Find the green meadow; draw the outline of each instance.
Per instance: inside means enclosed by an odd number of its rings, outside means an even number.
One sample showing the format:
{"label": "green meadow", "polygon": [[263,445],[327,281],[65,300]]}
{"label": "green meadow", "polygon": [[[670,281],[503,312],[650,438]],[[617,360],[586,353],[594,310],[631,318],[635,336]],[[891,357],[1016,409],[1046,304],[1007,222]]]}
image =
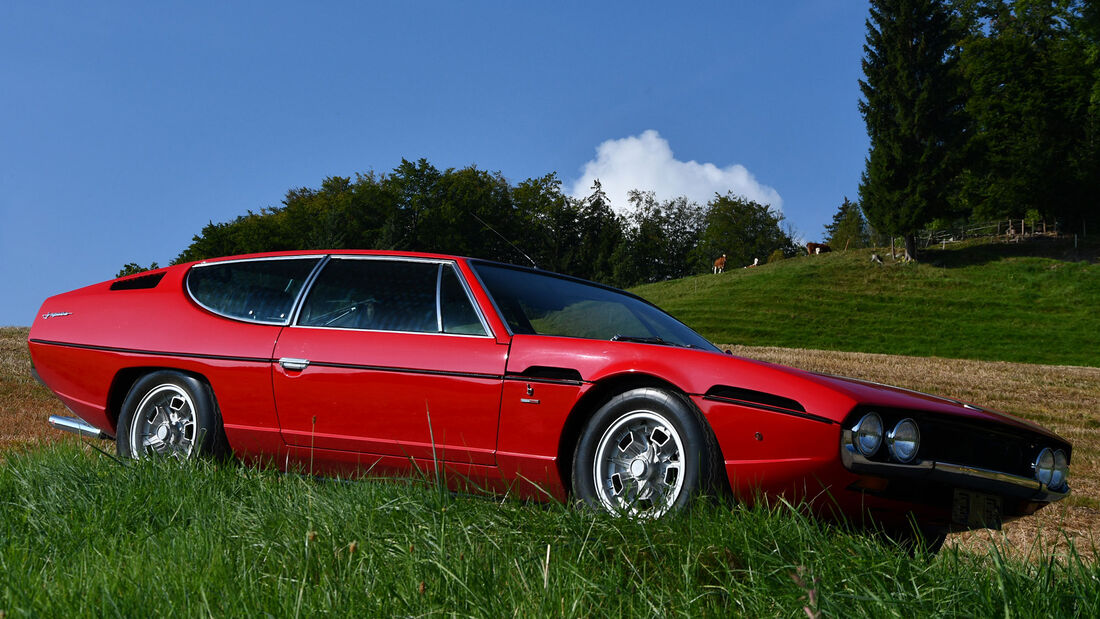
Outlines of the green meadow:
{"label": "green meadow", "polygon": [[157,462],[122,463],[71,442],[8,455],[0,471],[0,608],[4,617],[299,616],[670,616],[1096,616],[1100,611],[1100,567],[1075,555],[1034,564],[1005,559],[995,548],[986,556],[949,549],[936,556],[902,551],[874,535],[856,534],[808,519],[788,506],[745,509],[700,502],[691,511],[655,522],[630,522],[559,504],[537,504],[448,494],[430,480],[350,482],[299,477],[234,464]]}
{"label": "green meadow", "polygon": [[1042,240],[1019,244],[990,244],[979,242],[928,250],[915,265],[895,262],[881,249],[885,264],[872,263],[868,249],[793,258],[753,268],[733,268],[720,275],[709,274],[636,287],[633,291],[662,307],[715,343],[733,344],[1069,365],[1100,366],[1100,264],[1062,259],[1075,254],[1071,241]]}

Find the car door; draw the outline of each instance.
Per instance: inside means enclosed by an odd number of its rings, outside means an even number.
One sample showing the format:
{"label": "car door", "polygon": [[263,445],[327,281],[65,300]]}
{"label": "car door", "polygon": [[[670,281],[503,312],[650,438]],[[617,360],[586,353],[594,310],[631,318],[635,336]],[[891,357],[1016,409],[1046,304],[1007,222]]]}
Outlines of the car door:
{"label": "car door", "polygon": [[306,297],[293,325],[283,329],[276,346],[273,385],[282,434],[288,445],[479,464],[493,464],[502,384],[508,348],[491,336],[485,320],[471,300],[469,289],[450,260],[354,256],[332,258],[324,267]]}

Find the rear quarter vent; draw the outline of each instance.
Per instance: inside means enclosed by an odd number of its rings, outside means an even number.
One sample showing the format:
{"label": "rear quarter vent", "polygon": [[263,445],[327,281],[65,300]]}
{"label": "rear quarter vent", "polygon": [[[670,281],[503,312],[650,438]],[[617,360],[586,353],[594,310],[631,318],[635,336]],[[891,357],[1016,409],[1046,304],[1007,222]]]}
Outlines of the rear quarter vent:
{"label": "rear quarter vent", "polygon": [[132,290],[151,289],[156,287],[164,277],[164,272],[156,273],[127,278],[114,281],[110,286],[110,290],[114,291],[121,290]]}

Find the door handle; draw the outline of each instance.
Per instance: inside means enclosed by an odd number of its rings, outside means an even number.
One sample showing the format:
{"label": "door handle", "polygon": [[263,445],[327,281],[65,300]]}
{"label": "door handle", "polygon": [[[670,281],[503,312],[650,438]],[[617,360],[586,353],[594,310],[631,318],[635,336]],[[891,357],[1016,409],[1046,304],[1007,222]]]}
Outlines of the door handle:
{"label": "door handle", "polygon": [[285,370],[292,371],[302,371],[309,365],[310,361],[305,359],[287,358],[280,358],[279,361],[280,366]]}

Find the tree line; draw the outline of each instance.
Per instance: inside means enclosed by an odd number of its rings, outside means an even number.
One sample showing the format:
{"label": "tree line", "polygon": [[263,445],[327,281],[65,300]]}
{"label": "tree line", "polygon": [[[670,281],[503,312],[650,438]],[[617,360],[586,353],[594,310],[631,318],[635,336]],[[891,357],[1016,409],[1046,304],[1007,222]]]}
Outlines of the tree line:
{"label": "tree line", "polygon": [[1100,8],[1085,0],[872,0],[864,49],[861,110],[871,142],[859,190],[862,213],[874,230],[905,237],[907,254],[915,254],[915,232],[934,222],[982,221],[1035,214],[1069,232],[1100,231],[1097,202],[1100,191]]}
{"label": "tree line", "polygon": [[[1055,222],[1064,232],[1100,232],[1100,7],[1086,0],[871,0],[862,68],[860,111],[871,142],[856,203],[845,198],[824,233],[831,246],[862,247],[902,235],[908,257],[916,257],[915,233],[928,226],[1028,217]],[[794,235],[777,210],[732,194],[717,195],[703,206],[681,197],[661,201],[651,192],[631,191],[626,207],[613,210],[598,182],[583,199],[566,196],[555,173],[512,184],[501,175],[474,167],[440,170],[423,159],[403,162],[391,172],[325,178],[320,187],[291,189],[282,204],[204,227],[174,262],[258,251],[311,248],[365,248],[436,251],[513,262],[532,262],[540,267],[622,286],[704,272],[723,253],[733,267],[795,254]],[[131,262],[120,274],[144,269]]]}
{"label": "tree line", "polygon": [[[290,189],[280,205],[249,212],[229,222],[208,223],[172,263],[180,263],[227,255],[295,249],[377,249],[439,252],[523,264],[624,287],[709,271],[714,260],[725,253],[731,266],[790,256],[796,252],[793,232],[776,209],[731,193],[717,195],[704,206],[682,197],[660,201],[652,192],[632,191],[624,208],[615,209],[597,181],[587,196],[576,198],[564,194],[556,173],[511,184],[502,174],[472,167],[440,170],[422,158],[415,162],[404,160],[390,172],[358,174],[353,178],[335,176],[324,179],[319,187]],[[133,262],[125,266],[119,276],[146,269]]]}

